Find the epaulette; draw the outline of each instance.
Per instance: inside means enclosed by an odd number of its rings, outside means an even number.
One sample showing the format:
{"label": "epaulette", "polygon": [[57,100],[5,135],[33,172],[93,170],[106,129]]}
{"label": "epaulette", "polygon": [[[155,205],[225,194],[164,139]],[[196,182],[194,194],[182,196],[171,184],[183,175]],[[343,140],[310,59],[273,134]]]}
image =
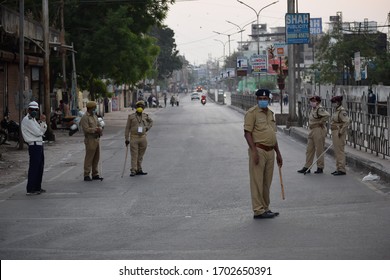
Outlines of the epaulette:
{"label": "epaulette", "polygon": [[257,105],[255,106],[254,106],[250,108],[249,108],[247,112],[252,112],[257,109],[255,108],[258,108],[258,105]]}

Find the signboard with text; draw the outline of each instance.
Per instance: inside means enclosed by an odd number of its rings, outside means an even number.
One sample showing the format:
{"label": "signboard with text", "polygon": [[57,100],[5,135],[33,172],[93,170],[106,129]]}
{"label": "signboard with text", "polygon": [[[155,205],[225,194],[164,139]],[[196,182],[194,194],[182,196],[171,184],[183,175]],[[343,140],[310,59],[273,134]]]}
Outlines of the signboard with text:
{"label": "signboard with text", "polygon": [[251,58],[252,73],[255,74],[259,74],[263,72],[267,72],[267,55],[253,55]]}
{"label": "signboard with text", "polygon": [[286,44],[308,44],[310,37],[310,13],[287,13],[285,17],[286,40]]}
{"label": "signboard with text", "polygon": [[322,34],[322,18],[310,18],[310,34],[315,35]]}

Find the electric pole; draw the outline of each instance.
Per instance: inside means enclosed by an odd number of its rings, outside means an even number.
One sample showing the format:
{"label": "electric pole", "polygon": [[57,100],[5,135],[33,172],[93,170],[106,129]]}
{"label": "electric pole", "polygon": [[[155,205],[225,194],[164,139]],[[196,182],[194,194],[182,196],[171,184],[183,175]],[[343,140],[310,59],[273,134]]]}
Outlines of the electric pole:
{"label": "electric pole", "polygon": [[19,150],[23,149],[23,141],[24,143],[23,137],[21,131],[21,123],[23,118],[24,100],[23,94],[24,92],[24,37],[24,0],[19,0],[19,125]]}
{"label": "electric pole", "polygon": [[[42,21],[44,37],[44,65],[43,69],[44,75],[43,77],[44,81],[44,111],[47,116],[48,121],[50,118],[51,109],[50,102],[50,73],[49,58],[50,54],[49,41],[49,17],[48,4],[48,0],[42,0],[42,14],[43,16]],[[50,124],[47,127],[46,137],[47,135],[48,140],[55,141],[55,136],[51,127]]]}
{"label": "electric pole", "polygon": [[[298,125],[298,120],[296,112],[297,93],[295,86],[296,75],[295,66],[295,44],[288,44],[288,82],[287,87],[289,98],[289,115],[287,121],[287,128]],[[295,0],[288,0],[288,5],[287,9],[288,13],[295,13]]]}

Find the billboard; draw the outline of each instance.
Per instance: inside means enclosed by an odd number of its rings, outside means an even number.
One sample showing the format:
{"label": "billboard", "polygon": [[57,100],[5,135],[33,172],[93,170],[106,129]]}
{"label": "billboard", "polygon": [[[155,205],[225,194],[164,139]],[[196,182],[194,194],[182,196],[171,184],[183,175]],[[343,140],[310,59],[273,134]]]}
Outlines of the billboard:
{"label": "billboard", "polygon": [[310,18],[310,34],[315,35],[322,34],[322,18]]}
{"label": "billboard", "polygon": [[255,74],[259,74],[262,72],[267,72],[267,55],[253,55],[251,58],[252,73]]}
{"label": "billboard", "polygon": [[286,39],[286,44],[308,44],[310,36],[310,13],[287,13],[285,17]]}

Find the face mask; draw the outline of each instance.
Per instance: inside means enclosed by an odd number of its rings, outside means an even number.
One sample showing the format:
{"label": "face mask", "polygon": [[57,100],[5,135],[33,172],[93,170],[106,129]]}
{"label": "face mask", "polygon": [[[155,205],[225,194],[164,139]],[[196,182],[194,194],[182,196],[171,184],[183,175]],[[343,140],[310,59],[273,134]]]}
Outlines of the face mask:
{"label": "face mask", "polygon": [[30,115],[32,118],[36,118],[37,115],[37,111],[32,111],[31,110]]}
{"label": "face mask", "polygon": [[143,108],[139,107],[136,109],[137,114],[138,112],[140,115],[143,111]]}
{"label": "face mask", "polygon": [[318,105],[317,104],[316,102],[310,102],[311,107],[314,108]]}
{"label": "face mask", "polygon": [[268,104],[268,100],[258,100],[258,104],[259,108],[267,108]]}

